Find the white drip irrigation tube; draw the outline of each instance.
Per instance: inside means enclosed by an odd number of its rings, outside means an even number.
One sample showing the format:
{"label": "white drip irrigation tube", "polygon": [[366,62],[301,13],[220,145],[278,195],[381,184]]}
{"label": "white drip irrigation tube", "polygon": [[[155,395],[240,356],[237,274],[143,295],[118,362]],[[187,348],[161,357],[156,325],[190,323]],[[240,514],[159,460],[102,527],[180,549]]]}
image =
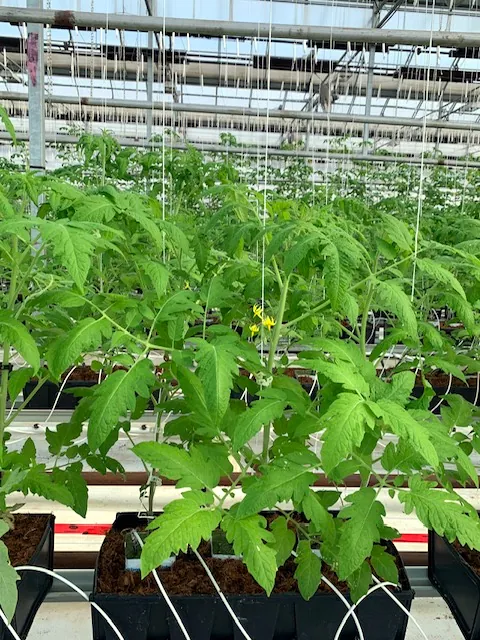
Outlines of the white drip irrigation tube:
{"label": "white drip irrigation tube", "polygon": [[334,637],[334,640],[339,640],[341,632],[342,632],[349,618],[361,602],[367,598],[370,594],[379,589],[385,586],[390,586],[397,587],[394,583],[389,582],[385,582],[376,585],[370,588],[367,593],[363,596],[354,604],[350,607],[341,622]]}
{"label": "white drip irrigation tube", "polygon": [[[168,606],[179,626],[186,640],[191,640],[190,636],[183,623],[183,622],[174,606],[165,589],[160,579],[156,570],[155,569],[152,573],[161,593],[165,600]],[[133,534],[136,538],[142,549],[144,545],[142,540],[137,531],[133,530]]]}
{"label": "white drip irrigation tube", "polygon": [[239,620],[235,613],[228,602],[220,587],[209,568],[197,550],[193,549],[194,552],[215,588],[220,598],[225,606],[227,610],[230,614],[235,624],[240,631],[243,636],[246,640],[252,640],[252,639],[242,625]]}
{"label": "white drip irrigation tube", "polygon": [[411,613],[398,599],[393,593],[386,588],[376,576],[372,576],[374,581],[382,588],[385,592],[398,606],[408,617],[415,625],[425,640],[429,640],[427,636],[416,619]]}
{"label": "white drip irrigation tube", "polygon": [[[445,395],[448,395],[450,392],[453,380],[453,377],[451,373],[449,375],[449,381]],[[439,401],[431,410],[432,414],[433,413],[438,409],[445,399],[444,397],[439,400]]]}
{"label": "white drip irrigation tube", "polygon": [[45,424],[48,423],[54,412],[59,401],[62,392],[69,378],[75,370],[78,367],[74,366],[68,373],[63,380],[52,407],[45,421]]}
{"label": "white drip irrigation tube", "polygon": [[0,609],[0,617],[2,620],[5,626],[11,634],[14,640],[21,640],[21,639],[13,628],[9,623],[6,616],[3,611],[3,610]]}
{"label": "white drip irrigation tube", "polygon": [[[69,586],[94,608],[96,609],[109,625],[119,640],[125,640],[121,633],[108,615],[104,612],[102,608],[94,602],[90,602],[88,595],[76,585],[65,578],[48,569],[41,567],[35,567],[26,565],[24,566],[19,566],[14,568],[18,571],[30,571],[42,573],[60,581]],[[0,609],[0,614],[8,629],[13,636],[15,640],[20,640],[18,636],[8,623],[2,611]]]}

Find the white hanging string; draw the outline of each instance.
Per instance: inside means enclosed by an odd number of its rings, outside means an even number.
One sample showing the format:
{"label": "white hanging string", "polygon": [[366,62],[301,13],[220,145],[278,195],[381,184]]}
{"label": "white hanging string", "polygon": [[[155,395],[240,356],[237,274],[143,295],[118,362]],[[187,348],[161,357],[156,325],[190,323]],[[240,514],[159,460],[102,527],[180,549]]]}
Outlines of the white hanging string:
{"label": "white hanging string", "polygon": [[[191,639],[180,617],[165,589],[156,570],[153,570],[152,574],[158,586],[160,591],[179,626],[186,640],[191,640]],[[142,540],[137,531],[133,530],[133,534],[136,538],[141,548],[143,548],[144,544]]]}
{"label": "white hanging string", "polygon": [[64,379],[59,390],[57,394],[51,410],[50,411],[45,421],[45,424],[48,423],[54,412],[59,401],[60,397],[67,382],[72,373],[75,371],[76,367],[75,365],[68,373]]}
{"label": "white hanging string", "polygon": [[230,614],[234,622],[241,633],[246,640],[253,640],[246,631],[240,622],[240,621],[228,602],[219,585],[215,579],[213,575],[208,566],[203,559],[196,549],[193,549],[194,552],[215,588],[219,596],[227,610]]}
{"label": "white hanging string", "polygon": [[[15,567],[16,571],[31,571],[45,574],[62,582],[67,585],[82,597],[85,601],[90,603],[92,607],[96,609],[109,625],[119,640],[125,640],[119,630],[111,619],[98,604],[90,601],[88,595],[76,585],[67,579],[51,570],[41,567],[35,567],[27,565]],[[6,625],[10,632],[12,632],[11,625]],[[15,640],[19,637],[13,631]],[[2,618],[5,623],[5,619],[2,615]]]}

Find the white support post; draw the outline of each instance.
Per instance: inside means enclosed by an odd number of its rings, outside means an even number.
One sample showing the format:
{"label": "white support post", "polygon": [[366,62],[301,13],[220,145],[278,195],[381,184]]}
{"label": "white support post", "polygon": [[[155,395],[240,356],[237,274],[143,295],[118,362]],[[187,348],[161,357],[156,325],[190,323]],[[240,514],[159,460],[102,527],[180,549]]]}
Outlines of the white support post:
{"label": "white support post", "polygon": [[[45,168],[45,105],[44,82],[44,26],[40,23],[28,23],[27,30],[27,63],[29,106],[29,158],[30,168],[42,172]],[[27,8],[32,9],[43,9],[43,0],[27,0]]]}

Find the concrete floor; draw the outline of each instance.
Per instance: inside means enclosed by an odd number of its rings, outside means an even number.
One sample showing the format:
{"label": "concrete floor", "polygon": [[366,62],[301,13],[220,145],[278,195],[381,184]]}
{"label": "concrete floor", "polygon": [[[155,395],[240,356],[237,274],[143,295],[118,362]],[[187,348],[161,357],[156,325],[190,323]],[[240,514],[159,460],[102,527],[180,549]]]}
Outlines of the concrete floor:
{"label": "concrete floor", "polygon": [[[89,607],[88,603],[45,603],[40,609],[27,640],[56,640],[63,637],[73,640],[90,640],[92,636]],[[418,598],[414,600],[412,612],[416,617],[429,640],[463,640],[463,637],[451,615],[449,609],[440,597],[434,598]],[[410,622],[405,640],[420,640],[422,636],[414,624]],[[136,640],[130,638],[124,640]]]}

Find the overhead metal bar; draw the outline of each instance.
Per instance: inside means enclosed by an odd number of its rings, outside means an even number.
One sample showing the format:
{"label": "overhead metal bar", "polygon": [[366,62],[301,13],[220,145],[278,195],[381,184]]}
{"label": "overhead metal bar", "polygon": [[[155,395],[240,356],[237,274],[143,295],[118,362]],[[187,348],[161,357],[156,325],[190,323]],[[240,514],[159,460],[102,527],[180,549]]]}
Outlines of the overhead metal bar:
{"label": "overhead metal bar", "polygon": [[[327,151],[318,151],[288,150],[272,148],[268,148],[268,155],[272,157],[290,157],[294,158],[303,157],[315,162],[343,161],[384,163],[391,164],[406,164],[432,166],[442,166],[455,168],[480,169],[480,162],[460,160],[449,158],[423,158],[416,156],[395,155],[334,153]],[[203,145],[172,142],[168,144],[168,149],[183,150],[193,147],[205,153],[217,153],[250,155],[258,157],[264,157],[266,152],[265,147],[241,147],[218,145]],[[65,134],[52,135],[48,134],[45,142],[56,144],[74,144],[79,140],[78,136]],[[124,138],[120,137],[116,139],[121,146],[130,147],[149,147],[151,143],[146,139]],[[0,131],[0,141],[12,142],[8,133]],[[23,141],[29,141],[29,134],[19,133],[16,138]]]}
{"label": "overhead metal bar", "polygon": [[123,14],[114,14],[60,10],[29,9],[5,6],[0,8],[0,22],[49,24],[52,28],[63,28],[70,29],[81,27],[92,29],[103,28],[145,32],[153,31],[180,34],[201,35],[221,38],[225,36],[252,38],[266,38],[308,41],[316,43],[327,42],[359,42],[375,44],[431,46],[454,47],[479,47],[479,33],[437,31],[401,30],[381,30],[373,28],[343,28],[339,27],[269,24],[265,23],[226,21],[216,21],[176,18],[164,18]]}
{"label": "overhead metal bar", "polygon": [[[366,116],[362,114],[349,114],[278,110],[268,110],[269,119],[316,121],[318,122],[363,123],[378,125],[384,125],[415,128],[425,126],[430,129],[445,129],[469,132],[480,131],[480,124],[473,122],[459,122],[440,120],[429,120],[409,118],[378,116]],[[48,97],[49,103],[79,105],[95,107],[105,107],[144,110],[159,110],[163,103],[137,100],[96,98],[91,97],[59,96],[52,95]],[[200,104],[176,103],[168,103],[168,110],[177,113],[193,113],[232,116],[259,118],[266,118],[267,110],[254,108]],[[20,93],[5,91],[0,91],[0,101],[27,101],[29,96],[25,93]]]}

